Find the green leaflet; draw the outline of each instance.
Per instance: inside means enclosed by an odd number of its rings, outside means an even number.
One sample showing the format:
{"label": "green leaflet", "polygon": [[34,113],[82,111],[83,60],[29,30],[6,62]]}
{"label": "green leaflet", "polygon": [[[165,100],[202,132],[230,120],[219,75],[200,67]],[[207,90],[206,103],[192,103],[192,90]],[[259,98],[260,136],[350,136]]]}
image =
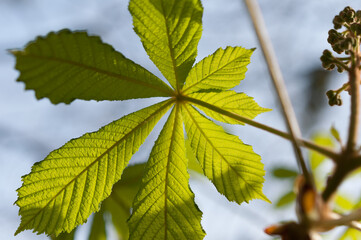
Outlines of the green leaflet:
{"label": "green leaflet", "polygon": [[291,190],[292,191],[287,192],[280,197],[276,203],[276,206],[274,207],[279,208],[284,207],[289,205],[294,202],[296,198],[296,194]]}
{"label": "green leaflet", "polygon": [[258,198],[270,202],[262,192],[262,187],[264,180],[265,171],[263,169],[263,165],[260,160],[260,156],[254,153],[251,146],[242,143],[238,137],[225,133],[223,129],[204,117],[190,105],[185,104],[183,108],[183,117],[187,134],[191,142],[191,146],[195,154],[203,169],[204,173],[214,184],[219,192],[225,195],[229,201],[234,201],[238,203],[247,202],[252,199]]}
{"label": "green leaflet", "polygon": [[254,49],[249,50],[241,47],[228,47],[225,49],[219,48],[216,52],[197,63],[191,70],[186,79],[186,83],[183,89],[183,93],[190,93],[214,89],[223,90],[227,90],[236,86],[244,79],[247,66],[250,62],[250,57],[254,50]]}
{"label": "green leaflet", "polygon": [[135,31],[141,39],[144,47],[150,58],[159,69],[165,77],[176,90],[182,87],[186,77],[194,62],[197,54],[197,47],[202,31],[202,17],[203,9],[199,0],[131,0],[129,4],[129,10],[133,18],[133,23]]}
{"label": "green leaflet", "polygon": [[191,148],[190,142],[191,141],[187,138],[185,142],[186,152],[186,156],[188,160],[188,169],[193,171],[203,176],[203,170],[195,156]]}
{"label": "green leaflet", "polygon": [[192,239],[203,239],[205,234],[200,224],[201,214],[194,202],[194,194],[189,188],[186,156],[185,150],[182,119],[179,107],[179,105],[176,105],[158,138],[152,150],[142,181],[141,187],[135,199],[133,207],[133,213],[129,221],[130,231],[130,240],[140,239],[144,240],[149,239],[182,239],[187,240]]}
{"label": "green leaflet", "polygon": [[17,62],[16,67],[21,73],[18,80],[24,82],[27,89],[34,89],[38,100],[47,96],[54,105],[61,102],[69,103],[76,99],[91,100],[122,100],[136,98],[141,98],[163,96],[170,96],[172,93],[171,89],[163,82],[147,70],[126,58],[120,53],[115,51],[110,45],[103,43],[99,37],[94,36],[90,36],[85,32],[71,32],[67,29],[56,33],[52,32],[45,37],[38,37],[35,41],[28,44],[24,50],[15,51],[11,51],[16,57]]}
{"label": "green leaflet", "polygon": [[281,166],[277,166],[279,167],[275,167],[272,171],[272,175],[277,178],[282,179],[291,179],[293,181],[299,174],[297,170],[295,169],[290,168]]}
{"label": "green leaflet", "polygon": [[58,234],[63,231],[71,232],[77,225],[84,223],[91,213],[99,210],[100,203],[109,196],[114,183],[118,181],[130,158],[138,149],[160,118],[170,107],[172,99],[135,112],[109,124],[96,132],[86,134],[79,138],[71,140],[62,147],[52,152],[42,161],[33,165],[31,173],[23,177],[23,185],[18,191],[18,199],[15,203],[20,207],[21,223],[15,234],[27,229],[34,229],[37,233]]}
{"label": "green leaflet", "polygon": [[358,230],[352,228],[348,228],[339,239],[340,240],[357,240],[361,239],[361,232]]}
{"label": "green leaflet", "polygon": [[142,176],[144,171],[145,163],[128,166],[123,172],[121,180],[116,183],[113,188],[111,194],[102,204],[102,208],[106,212],[110,213],[112,219],[113,225],[117,231],[118,234],[121,239],[129,239],[129,230],[128,226],[127,221],[130,216],[132,204],[135,196],[139,189],[140,184]]}
{"label": "green leaflet", "polygon": [[74,240],[74,239],[76,228],[74,230],[69,233],[68,232],[64,232],[60,234],[56,237],[53,235],[50,236],[50,239],[53,240]]}
{"label": "green leaflet", "polygon": [[[265,112],[270,111],[270,109],[263,108],[258,105],[252,98],[243,93],[238,93],[234,91],[228,91],[212,92],[208,92],[204,93],[202,92],[190,94],[189,97],[201,100],[208,103],[223,109],[251,119],[255,118],[259,114]],[[210,117],[218,121],[227,123],[232,124],[243,124],[243,123],[232,118],[223,115],[213,111],[198,104],[197,107]]]}
{"label": "green leaflet", "polygon": [[[330,147],[331,148],[335,148],[335,146],[334,142],[332,138],[329,134],[317,133],[313,135],[311,139],[316,143],[322,146]],[[313,171],[317,171],[316,170],[326,159],[326,157],[316,152],[311,150],[310,152],[309,150],[309,158],[311,163],[311,167]]]}
{"label": "green leaflet", "polygon": [[91,231],[88,240],[107,240],[106,235],[105,222],[102,209],[100,211],[95,213],[93,219],[91,227]]}

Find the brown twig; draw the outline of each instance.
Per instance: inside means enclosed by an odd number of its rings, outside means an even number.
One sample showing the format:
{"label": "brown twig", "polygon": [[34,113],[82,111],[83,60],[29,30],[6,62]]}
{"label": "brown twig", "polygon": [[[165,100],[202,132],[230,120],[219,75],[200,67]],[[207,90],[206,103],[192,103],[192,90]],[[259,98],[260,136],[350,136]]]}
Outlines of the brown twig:
{"label": "brown twig", "polygon": [[248,11],[252,19],[253,24],[265,58],[267,63],[268,68],[281,104],[287,127],[290,134],[296,157],[298,163],[307,182],[311,183],[313,186],[313,180],[311,174],[307,168],[304,158],[303,158],[300,146],[302,143],[297,139],[301,139],[301,134],[293,108],[290,100],[288,96],[281,71],[276,57],[269,37],[265,25],[262,15],[261,11],[256,0],[244,0],[248,9]]}

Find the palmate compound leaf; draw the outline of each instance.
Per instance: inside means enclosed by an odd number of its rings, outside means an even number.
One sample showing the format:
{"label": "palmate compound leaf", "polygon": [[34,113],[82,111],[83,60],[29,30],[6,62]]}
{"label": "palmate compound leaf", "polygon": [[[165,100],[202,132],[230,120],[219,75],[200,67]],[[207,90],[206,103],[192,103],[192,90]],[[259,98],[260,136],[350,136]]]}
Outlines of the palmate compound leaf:
{"label": "palmate compound leaf", "polygon": [[129,4],[129,10],[133,18],[134,29],[140,38],[147,53],[151,59],[174,88],[179,89],[182,87],[186,77],[194,62],[197,54],[197,47],[202,31],[202,17],[203,9],[200,0],[131,0]]}
{"label": "palmate compound leaf", "polygon": [[[200,92],[189,94],[189,98],[190,97],[197,99],[220,108],[231,112],[251,119],[255,118],[258,114],[270,111],[270,109],[263,108],[258,105],[252,98],[243,93],[238,93],[234,91],[229,90],[227,91],[205,92]],[[202,110],[205,114],[214,119],[221,122],[232,124],[243,124],[242,122],[218,113],[200,105],[197,105],[198,108]]]}
{"label": "palmate compound leaf", "polygon": [[201,217],[201,213],[195,204],[193,192],[190,190],[188,181],[189,177],[187,170],[187,160],[186,158],[182,118],[179,104],[177,104],[173,110],[165,126],[159,136],[152,150],[142,181],[141,187],[135,199],[133,207],[133,213],[129,221],[130,231],[130,240],[143,239],[181,239],[188,240],[203,239],[205,234],[200,223]]}
{"label": "palmate compound leaf", "polygon": [[189,104],[184,104],[182,111],[185,128],[193,150],[203,169],[204,173],[214,184],[219,192],[225,195],[229,201],[234,201],[239,204],[257,198],[270,202],[262,192],[262,187],[264,180],[265,171],[260,160],[260,156],[253,152],[252,147],[241,142],[238,137],[226,133],[223,129],[204,117]]}
{"label": "palmate compound leaf", "polygon": [[114,50],[113,47],[102,42],[100,38],[96,36],[90,36],[85,32],[71,32],[67,30],[49,33],[46,37],[38,37],[35,41],[30,43],[22,50],[12,50],[11,53],[16,56],[16,67],[21,73],[18,80],[25,83],[27,89],[34,89],[38,100],[47,96],[54,105],[61,102],[69,103],[76,99],[91,100],[119,100],[163,96],[170,96],[173,92],[167,85],[147,70],[126,58],[120,53]]}
{"label": "palmate compound leaf", "polygon": [[221,90],[227,90],[236,86],[244,79],[247,66],[250,62],[250,58],[254,50],[255,49],[247,49],[240,47],[228,47],[225,49],[220,48],[211,55],[198,62],[191,70],[186,78],[186,82],[182,91],[187,94],[200,91],[212,90],[216,89]]}
{"label": "palmate compound leaf", "polygon": [[23,177],[23,185],[18,190],[18,199],[15,203],[20,207],[21,223],[15,235],[26,229],[33,229],[37,232],[57,235],[64,231],[70,232],[78,225],[84,223],[91,213],[99,210],[100,203],[109,196],[114,183],[118,181],[131,156],[135,153],[158,121],[170,107],[173,101],[168,100],[130,114],[105,126],[96,132],[86,134],[79,138],[71,140],[62,147],[52,152],[42,161],[33,165],[31,173]]}

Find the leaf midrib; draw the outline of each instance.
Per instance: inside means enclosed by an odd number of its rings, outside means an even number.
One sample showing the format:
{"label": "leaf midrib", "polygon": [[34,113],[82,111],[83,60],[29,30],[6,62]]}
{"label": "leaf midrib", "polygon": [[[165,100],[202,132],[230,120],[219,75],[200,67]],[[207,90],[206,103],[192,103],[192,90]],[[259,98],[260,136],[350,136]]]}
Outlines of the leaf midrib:
{"label": "leaf midrib", "polygon": [[164,109],[174,102],[173,98],[165,101],[164,100],[165,104],[134,128],[120,139],[113,144],[110,148],[103,153],[92,162],[83,170],[78,174],[61,189],[60,189],[58,193],[48,201],[46,205],[42,208],[31,218],[25,223],[24,222],[23,227],[19,227],[15,233],[15,235],[16,235],[22,231],[25,230],[26,226],[38,216],[51,202],[73,182],[81,175],[101,159],[107,154],[123,140],[127,138],[127,137],[146,123],[157,114]]}
{"label": "leaf midrib", "polygon": [[[68,64],[74,66],[74,65],[78,67],[93,71],[99,73],[104,74],[108,76],[117,78],[122,80],[140,85],[147,87],[152,88],[158,91],[165,93],[169,96],[173,96],[173,91],[168,86],[164,84],[164,88],[159,87],[155,85],[129,77],[119,74],[108,71],[95,67],[81,63],[73,61],[60,58],[31,54],[25,53],[27,54],[21,54],[21,56],[35,58],[43,60],[52,61]],[[19,55],[17,51],[16,53],[14,54]],[[153,75],[156,79],[157,77]],[[163,83],[161,80],[159,81]],[[149,70],[144,69],[147,71]],[[148,72],[151,74],[153,73]]]}
{"label": "leaf midrib", "polygon": [[161,1],[161,4],[163,13],[162,15],[164,19],[166,31],[167,41],[169,49],[171,61],[172,61],[172,66],[174,74],[175,84],[176,86],[174,87],[178,90],[180,89],[180,85],[177,73],[177,66],[176,66],[174,50],[171,43],[170,36],[170,32],[168,24],[167,19],[164,13],[165,13],[165,10],[163,1]]}
{"label": "leaf midrib", "polygon": [[167,231],[168,223],[167,225],[168,219],[167,221],[168,215],[168,210],[167,212],[168,205],[167,201],[168,197],[168,179],[170,163],[171,154],[173,149],[172,146],[174,141],[174,137],[176,129],[178,123],[179,109],[179,104],[176,104],[175,109],[175,113],[173,126],[170,144],[169,147],[167,161],[166,173],[165,182],[165,192],[164,196],[165,206],[164,212],[165,224],[165,231],[164,229],[165,235],[165,240],[167,240]]}

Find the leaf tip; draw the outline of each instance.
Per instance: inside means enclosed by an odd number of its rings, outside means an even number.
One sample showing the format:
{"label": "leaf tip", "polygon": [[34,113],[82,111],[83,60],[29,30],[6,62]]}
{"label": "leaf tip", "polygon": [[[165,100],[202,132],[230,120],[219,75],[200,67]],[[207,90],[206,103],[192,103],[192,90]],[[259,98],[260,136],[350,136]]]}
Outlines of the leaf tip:
{"label": "leaf tip", "polygon": [[20,225],[17,229],[15,233],[14,232],[14,236],[16,236],[23,231],[24,231],[24,230],[23,226]]}
{"label": "leaf tip", "polygon": [[21,49],[6,49],[7,53],[13,55],[14,56],[18,55],[22,52]]}

